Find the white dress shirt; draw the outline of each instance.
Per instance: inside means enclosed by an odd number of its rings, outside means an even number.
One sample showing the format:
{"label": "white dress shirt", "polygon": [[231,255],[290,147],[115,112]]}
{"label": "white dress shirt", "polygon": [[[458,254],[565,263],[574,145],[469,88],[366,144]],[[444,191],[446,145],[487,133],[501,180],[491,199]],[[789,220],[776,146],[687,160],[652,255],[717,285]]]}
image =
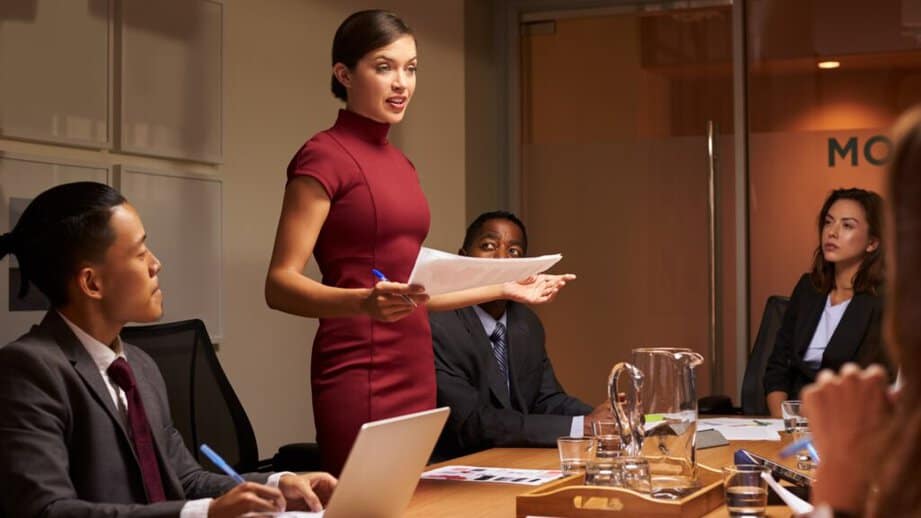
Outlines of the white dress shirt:
{"label": "white dress shirt", "polygon": [[831,305],[831,298],[829,294],[826,300],[826,304],[814,334],[803,358],[804,362],[812,368],[816,370],[820,368],[825,350],[851,300],[851,298],[836,305]]}
{"label": "white dress shirt", "polygon": [[[113,347],[107,346],[87,333],[60,313],[58,313],[75,335],[92,358],[98,369],[120,414],[122,421],[126,428],[130,426],[127,419],[127,401],[125,392],[110,378],[107,371],[109,366],[118,358],[123,358],[127,361],[120,337],[116,337]],[[188,500],[181,509],[180,518],[207,518],[208,512],[212,498],[203,498],[194,500]],[[287,472],[280,472],[270,476],[266,485],[277,488],[280,477],[293,473]]]}
{"label": "white dress shirt", "polygon": [[[505,327],[508,333],[507,317],[507,312],[504,312],[498,320],[493,317],[478,305],[473,307],[486,333],[487,337],[491,337],[498,323],[502,323]],[[575,437],[583,437],[584,416],[573,416],[570,432],[570,436]],[[506,378],[507,387],[510,389],[510,380]],[[508,343],[508,334],[506,335],[507,345]],[[509,376],[512,374],[509,370]]]}

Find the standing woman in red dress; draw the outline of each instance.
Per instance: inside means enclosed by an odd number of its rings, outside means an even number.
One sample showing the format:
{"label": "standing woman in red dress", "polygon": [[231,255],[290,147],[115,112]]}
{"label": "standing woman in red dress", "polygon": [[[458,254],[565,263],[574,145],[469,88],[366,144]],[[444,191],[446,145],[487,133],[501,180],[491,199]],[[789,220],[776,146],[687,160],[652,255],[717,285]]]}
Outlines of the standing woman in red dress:
{"label": "standing woman in red dress", "polygon": [[[407,280],[429,228],[430,212],[412,163],[386,139],[390,126],[401,121],[416,87],[416,41],[410,28],[395,14],[377,9],[353,13],[338,27],[333,44],[332,93],[347,104],[332,127],[315,135],[300,148],[289,164],[283,206],[266,283],[266,300],[270,307],[292,314],[321,319],[312,352],[311,381],[317,438],[325,468],[338,475],[362,423],[433,408],[436,398],[433,350],[426,309],[440,312],[500,298],[534,304],[549,301],[571,276],[541,275],[525,281],[481,288],[428,298],[422,287],[393,282],[379,282],[371,272],[376,269],[393,279]],[[314,255],[323,277],[320,283],[302,274],[310,256]]]}

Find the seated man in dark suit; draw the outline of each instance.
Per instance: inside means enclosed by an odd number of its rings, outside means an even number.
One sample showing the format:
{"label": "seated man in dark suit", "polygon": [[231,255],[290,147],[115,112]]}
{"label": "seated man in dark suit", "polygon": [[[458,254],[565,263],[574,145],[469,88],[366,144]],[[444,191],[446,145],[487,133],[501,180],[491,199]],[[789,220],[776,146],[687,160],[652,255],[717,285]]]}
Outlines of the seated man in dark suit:
{"label": "seated man in dark suit", "polygon": [[[595,408],[565,393],[556,378],[545,348],[544,330],[538,316],[523,304],[501,300],[452,311],[429,313],[434,346],[438,405],[451,406],[451,413],[436,449],[436,457],[445,459],[493,447],[506,446],[555,446],[558,436],[592,434],[592,420],[611,417],[608,402]],[[499,211],[481,214],[468,228],[460,254],[477,257],[496,258],[524,257],[527,251],[527,234],[523,223],[511,213]]]}
{"label": "seated man in dark suit", "polygon": [[132,516],[233,517],[250,511],[267,512],[289,508],[319,509],[337,483],[325,472],[297,476],[290,473],[245,475],[247,482],[238,484],[231,477],[207,472],[197,464],[170,420],[165,384],[153,360],[140,350],[119,340],[119,332],[127,322],[153,322],[162,316],[162,294],[158,286],[159,261],[145,244],[146,234],[136,211],[117,191],[103,184],[83,182],[58,186],[42,193],[31,202],[12,231],[0,237],[0,258],[11,253],[17,256],[24,283],[29,280],[49,299],[52,308],[40,323],[0,352],[0,516],[17,517]]}

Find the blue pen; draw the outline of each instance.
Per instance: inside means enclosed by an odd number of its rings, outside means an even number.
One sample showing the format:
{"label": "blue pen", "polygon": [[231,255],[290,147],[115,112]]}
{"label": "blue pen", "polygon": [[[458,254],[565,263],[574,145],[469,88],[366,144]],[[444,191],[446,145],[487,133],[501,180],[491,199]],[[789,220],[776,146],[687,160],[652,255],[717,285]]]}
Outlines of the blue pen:
{"label": "blue pen", "polygon": [[820,460],[818,453],[811,441],[806,445],[807,452],[808,451],[814,460],[815,462],[819,462]]}
{"label": "blue pen", "polygon": [[227,462],[208,446],[203,443],[200,446],[200,451],[204,454],[218,467],[238,483],[244,483],[245,479],[236,472]]}
{"label": "blue pen", "polygon": [[804,449],[806,449],[817,463],[820,460],[817,451],[812,443],[812,439],[807,437],[793,442],[781,450],[777,455],[781,458],[786,458],[796,454]]}
{"label": "blue pen", "polygon": [[[389,282],[389,279],[380,271],[376,269],[372,269],[371,271],[374,276],[380,281]],[[417,305],[411,298],[406,295],[401,295],[404,301],[411,303],[413,307],[417,307]]]}

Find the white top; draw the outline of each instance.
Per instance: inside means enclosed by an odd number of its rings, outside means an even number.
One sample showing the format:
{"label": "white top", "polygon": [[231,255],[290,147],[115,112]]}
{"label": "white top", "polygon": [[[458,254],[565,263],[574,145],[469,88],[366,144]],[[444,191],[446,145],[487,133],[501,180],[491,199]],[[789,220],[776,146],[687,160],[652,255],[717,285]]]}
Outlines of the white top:
{"label": "white top", "polygon": [[832,305],[830,295],[826,299],[826,304],[811,341],[804,355],[804,362],[812,368],[818,370],[821,365],[824,352],[851,300],[851,298],[836,305]]}
{"label": "white top", "polygon": [[[127,401],[125,392],[111,380],[107,372],[108,367],[119,357],[123,358],[127,361],[120,337],[116,337],[114,349],[104,344],[67,319],[63,314],[57,313],[68,326],[92,358],[105,382],[113,401],[120,412],[123,423],[127,429],[129,425],[127,418]],[[180,512],[180,518],[207,518],[208,511],[212,498],[205,498],[194,500],[189,500],[185,503]],[[280,477],[291,473],[289,471],[272,474],[267,481],[267,485],[277,488]]]}
{"label": "white top", "polygon": [[[487,337],[491,336],[500,321],[508,331],[507,318],[507,312],[504,312],[502,316],[497,320],[495,319],[478,305],[473,307],[483,326],[486,333]],[[583,437],[584,416],[573,416],[570,432],[570,436],[575,437]],[[509,381],[507,378],[506,382],[510,393]],[[508,345],[508,336],[506,333],[506,340]]]}

